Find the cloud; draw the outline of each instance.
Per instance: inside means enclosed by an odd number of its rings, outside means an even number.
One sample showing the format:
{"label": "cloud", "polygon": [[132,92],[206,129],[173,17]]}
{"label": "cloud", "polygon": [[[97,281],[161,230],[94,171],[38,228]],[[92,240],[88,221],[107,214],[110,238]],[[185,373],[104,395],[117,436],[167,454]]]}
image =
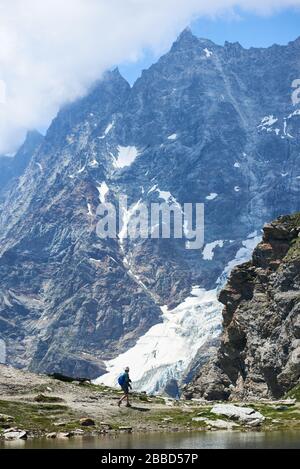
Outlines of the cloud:
{"label": "cloud", "polygon": [[105,70],[126,60],[137,60],[145,48],[150,48],[157,53],[165,50],[183,28],[198,16],[209,15],[217,15],[236,8],[253,11],[259,14],[268,14],[281,8],[287,7],[300,6],[300,0],[209,0],[141,0],[0,0],[0,153],[13,151],[21,142],[27,129],[47,127],[61,105],[84,94],[93,81],[99,78]]}

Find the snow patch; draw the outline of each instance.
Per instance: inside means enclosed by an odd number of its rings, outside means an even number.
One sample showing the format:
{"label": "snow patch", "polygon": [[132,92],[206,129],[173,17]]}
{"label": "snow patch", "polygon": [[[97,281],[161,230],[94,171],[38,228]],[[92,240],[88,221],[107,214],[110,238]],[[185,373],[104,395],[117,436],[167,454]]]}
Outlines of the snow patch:
{"label": "snow patch", "polygon": [[149,194],[155,191],[156,191],[157,187],[157,185],[153,185],[149,190],[148,193]]}
{"label": "snow patch", "polygon": [[89,212],[87,212],[89,216],[93,216],[92,207],[91,209],[91,205],[89,202],[87,205],[88,211]]}
{"label": "snow patch", "polygon": [[224,244],[224,241],[222,240],[219,240],[212,242],[205,245],[202,252],[202,256],[204,260],[212,260],[214,256],[214,249],[218,246],[222,248]]}
{"label": "snow patch", "polygon": [[80,174],[84,172],[85,170],[85,166],[81,167],[77,172],[77,174]]}
{"label": "snow patch", "polygon": [[160,190],[157,184],[156,184],[149,189],[148,194],[150,194],[154,192],[158,192],[159,198],[163,200],[168,203],[171,202],[178,204],[174,196],[168,191],[164,191]]}
{"label": "snow patch", "polygon": [[114,123],[112,122],[110,123],[109,123],[104,132],[105,135],[107,135],[112,129],[114,125]]}
{"label": "snow patch", "polygon": [[207,48],[205,48],[204,51],[207,58],[211,57],[213,54],[214,53]]}
{"label": "snow patch", "polygon": [[168,140],[176,140],[177,136],[177,135],[178,134],[175,133],[171,134],[169,137],[168,135]]}
{"label": "snow patch", "polygon": [[6,306],[10,307],[14,307],[13,306],[9,298],[6,294],[2,293],[2,300]]}
{"label": "snow patch", "polygon": [[[122,227],[119,233],[120,246],[123,253],[124,255],[124,240],[127,236],[128,226],[131,219],[134,214],[138,209],[139,206],[141,202],[141,198],[140,200],[135,203],[135,204],[128,208],[128,210],[124,210],[122,214]],[[126,258],[125,259],[125,263],[129,264]]]}
{"label": "snow patch", "polygon": [[255,232],[249,234],[246,240],[242,241],[242,246],[237,252],[234,259],[231,260],[226,266],[217,281],[217,286],[218,284],[220,289],[225,283],[230,273],[234,267],[250,260],[254,249],[261,240],[262,236],[261,235],[255,236]]}
{"label": "snow patch", "polygon": [[175,200],[171,193],[168,191],[162,191],[159,189],[157,189],[157,191],[159,194],[159,198],[164,200],[165,202],[169,202]]}
{"label": "snow patch", "polygon": [[118,154],[116,159],[115,157],[115,167],[120,169],[124,167],[129,166],[133,163],[136,158],[140,153],[140,151],[134,146],[125,146],[127,147],[122,146],[118,146]]}
{"label": "snow patch", "polygon": [[260,124],[257,126],[263,128],[271,126],[278,121],[278,118],[276,118],[272,115],[268,115],[270,116],[266,116],[261,120],[261,124]]}
{"label": "snow patch", "polygon": [[101,265],[101,261],[97,259],[90,257],[89,260],[91,262],[97,265],[97,266]]}
{"label": "snow patch", "polygon": [[235,192],[240,192],[240,190],[241,190],[239,186],[235,186],[234,189]]}
{"label": "snow patch", "polygon": [[114,125],[114,122],[112,122],[108,124],[105,130],[103,135],[98,137],[100,139],[104,139],[112,129]]}
{"label": "snow patch", "polygon": [[97,188],[97,189],[99,193],[99,199],[102,204],[104,204],[105,203],[106,195],[109,191],[109,189],[105,181]]}
{"label": "snow patch", "polygon": [[290,119],[295,116],[300,115],[300,109],[296,110],[290,114],[289,115],[287,118],[288,119]]}
{"label": "snow patch", "polygon": [[283,131],[284,135],[286,135],[286,131],[287,125],[286,119],[284,119],[284,124]]}
{"label": "snow patch", "polygon": [[247,236],[247,239],[253,238],[257,237],[258,234],[256,229],[255,231],[254,231]]}
{"label": "snow patch", "polygon": [[98,167],[99,165],[98,161],[94,158],[94,159],[89,162],[89,166],[95,168],[93,167]]}
{"label": "snow patch", "polygon": [[240,163],[236,162],[234,164],[235,169],[236,168],[240,168]]}
{"label": "snow patch", "polygon": [[207,197],[206,195],[206,199],[209,200],[213,200],[219,195],[216,193],[210,193]]}

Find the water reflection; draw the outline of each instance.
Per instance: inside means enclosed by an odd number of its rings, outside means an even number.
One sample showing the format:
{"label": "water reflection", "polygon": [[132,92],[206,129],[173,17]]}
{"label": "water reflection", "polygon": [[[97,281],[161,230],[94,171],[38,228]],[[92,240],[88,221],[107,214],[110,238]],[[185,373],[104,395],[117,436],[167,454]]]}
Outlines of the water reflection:
{"label": "water reflection", "polygon": [[276,448],[300,448],[300,432],[284,431],[286,432],[239,432],[218,431],[214,432],[172,433],[144,434],[126,434],[113,437],[103,436],[89,438],[87,437],[78,437],[70,439],[58,439],[50,440],[46,439],[25,441],[21,440],[8,442],[0,442],[0,449],[19,448],[70,449],[74,448],[90,449],[179,449],[246,449],[265,448],[269,449]]}

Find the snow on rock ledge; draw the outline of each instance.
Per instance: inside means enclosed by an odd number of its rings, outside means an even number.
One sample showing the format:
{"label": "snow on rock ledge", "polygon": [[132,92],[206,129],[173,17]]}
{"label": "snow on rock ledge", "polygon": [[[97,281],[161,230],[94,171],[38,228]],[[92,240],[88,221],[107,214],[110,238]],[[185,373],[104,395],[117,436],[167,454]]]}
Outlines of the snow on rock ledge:
{"label": "snow on rock ledge", "polygon": [[118,154],[116,159],[115,160],[115,167],[120,169],[124,167],[129,166],[133,163],[136,158],[140,153],[140,151],[134,146],[125,146],[127,147],[122,146],[118,146]]}

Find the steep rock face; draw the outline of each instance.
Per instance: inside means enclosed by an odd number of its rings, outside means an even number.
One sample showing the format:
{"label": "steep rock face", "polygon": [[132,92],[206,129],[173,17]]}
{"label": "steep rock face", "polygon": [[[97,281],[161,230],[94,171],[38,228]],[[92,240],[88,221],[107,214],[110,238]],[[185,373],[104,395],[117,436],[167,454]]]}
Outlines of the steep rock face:
{"label": "steep rock face", "polygon": [[102,354],[109,357],[117,341],[121,347],[132,340],[133,332],[139,336],[154,323],[159,321],[160,310],[153,301],[128,275],[123,266],[118,243],[114,240],[102,241],[96,235],[94,214],[99,201],[99,194],[97,189],[111,164],[112,157],[108,155],[97,162],[96,157],[107,145],[104,139],[99,139],[107,126],[106,115],[117,111],[130,87],[118,72],[114,71],[106,75],[84,100],[62,110],[52,125],[39,153],[35,155],[27,172],[5,202],[2,214],[1,272],[2,312],[0,320],[2,336],[6,339],[9,360],[16,366],[29,366],[40,371],[57,371],[70,375],[95,377],[103,372]]}
{"label": "steep rock face", "polygon": [[[248,258],[264,223],[283,213],[299,210],[300,175],[299,170],[300,124],[299,105],[294,105],[291,98],[293,80],[300,76],[299,41],[266,49],[243,49],[240,45],[227,43],[222,47],[204,39],[198,39],[187,30],[182,33],[169,52],[143,74],[131,88],[117,70],[107,73],[84,98],[63,108],[51,125],[38,151],[34,154],[26,171],[13,186],[4,201],[0,218],[0,333],[7,343],[8,363],[41,371],[55,371],[70,375],[74,367],[92,376],[102,373],[107,362],[134,346],[152,326],[176,316],[174,328],[188,344],[188,332],[193,326],[193,344],[201,337],[199,354],[193,355],[184,375],[189,377],[208,357],[200,350],[214,349],[215,335],[221,331],[220,310],[215,294],[234,265]],[[100,199],[117,205],[120,193],[127,196],[129,206],[144,202],[205,203],[205,247],[200,250],[186,250],[185,239],[99,239],[96,233],[96,212]],[[158,358],[153,367],[153,376],[163,373],[171,379],[182,379],[181,354],[163,363]],[[143,363],[165,354],[157,352],[163,342],[154,340],[148,353],[141,351]],[[193,302],[192,314],[182,315],[186,297]],[[198,322],[199,313],[212,320],[201,331]],[[213,291],[215,299],[202,302],[201,295]],[[202,290],[196,305],[192,292]]]}
{"label": "steep rock face", "polygon": [[199,396],[209,399],[244,399],[256,397],[278,398],[299,383],[300,371],[300,214],[282,217],[272,223],[265,226],[263,240],[254,250],[252,261],[234,268],[226,286],[219,295],[219,299],[225,306],[223,313],[223,335],[217,356],[204,366],[199,375],[185,391],[186,397]]}
{"label": "steep rock face", "polygon": [[20,177],[24,172],[27,166],[28,166],[33,155],[37,150],[42,143],[43,137],[38,131],[32,131],[27,134],[25,141],[18,151],[14,157],[4,156],[0,156],[0,202],[5,196],[5,192],[8,191],[8,186],[11,185],[13,179]]}

